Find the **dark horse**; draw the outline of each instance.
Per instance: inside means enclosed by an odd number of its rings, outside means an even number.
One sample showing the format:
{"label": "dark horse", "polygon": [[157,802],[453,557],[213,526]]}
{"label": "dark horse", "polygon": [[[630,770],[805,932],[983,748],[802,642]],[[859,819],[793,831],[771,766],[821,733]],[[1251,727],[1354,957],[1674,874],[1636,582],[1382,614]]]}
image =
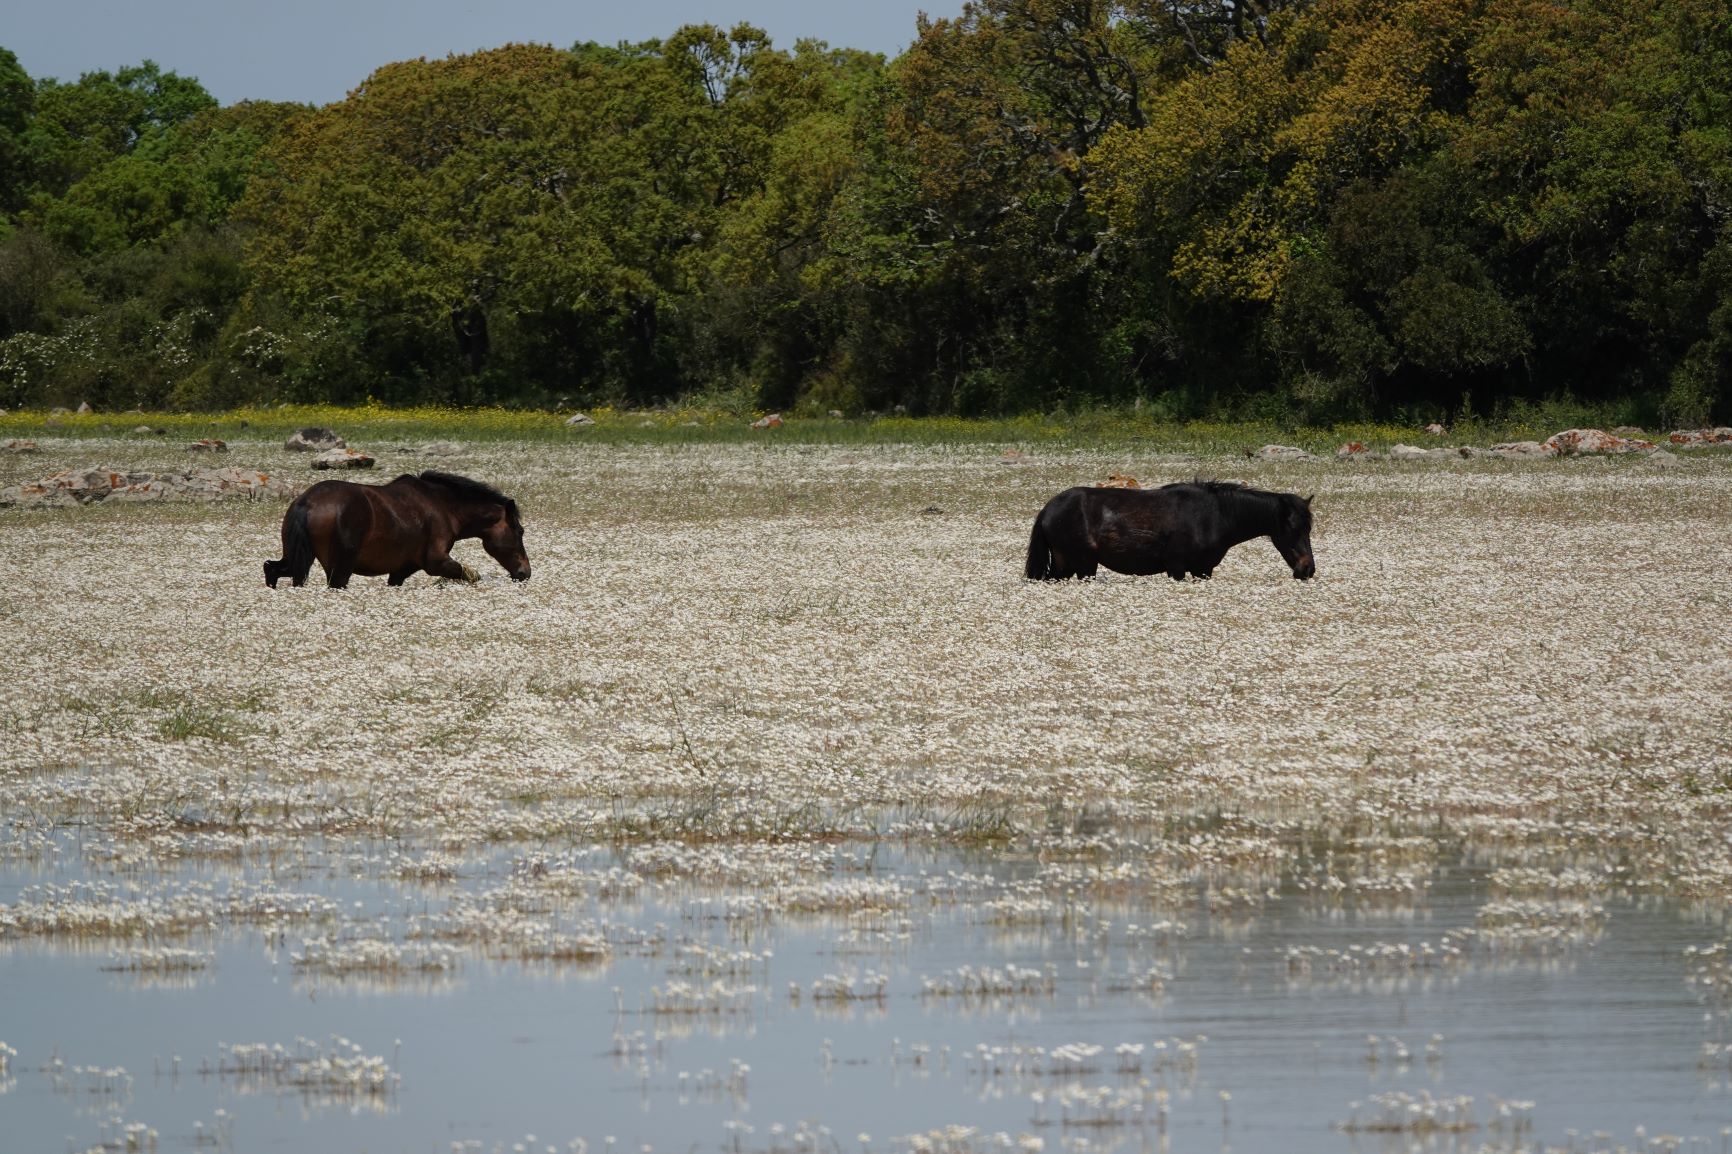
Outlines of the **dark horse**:
{"label": "dark horse", "polygon": [[1315,565],[1310,542],[1311,498],[1247,488],[1234,482],[1196,482],[1145,489],[1074,487],[1055,496],[1038,514],[1031,533],[1025,572],[1029,579],[1057,580],[1093,577],[1101,564],[1117,572],[1140,575],[1164,573],[1178,581],[1190,576],[1208,579],[1230,547],[1261,536],[1269,536],[1297,579],[1313,578]]}
{"label": "dark horse", "polygon": [[417,571],[460,580],[470,575],[449,553],[459,539],[480,538],[485,549],[516,581],[531,577],[517,505],[493,487],[461,476],[427,470],[418,476],[405,474],[384,485],[365,485],[335,480],[320,481],[298,497],[288,509],[281,528],[283,559],[264,561],[265,582],[274,589],[280,577],[289,577],[295,586],[304,585],[315,558],[323,566],[330,588],[344,588],[352,575],[373,576],[388,574],[388,585],[400,585]]}

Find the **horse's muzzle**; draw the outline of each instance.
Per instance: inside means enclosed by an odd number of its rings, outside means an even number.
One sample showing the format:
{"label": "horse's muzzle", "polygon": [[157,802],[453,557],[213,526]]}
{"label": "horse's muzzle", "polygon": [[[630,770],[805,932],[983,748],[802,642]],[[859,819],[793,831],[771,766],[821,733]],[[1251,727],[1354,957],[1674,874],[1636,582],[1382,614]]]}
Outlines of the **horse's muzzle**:
{"label": "horse's muzzle", "polygon": [[1314,559],[1311,555],[1305,555],[1293,566],[1293,575],[1295,579],[1308,580],[1315,576],[1316,570]]}
{"label": "horse's muzzle", "polygon": [[512,580],[521,582],[529,580],[531,576],[531,567],[526,564],[519,569],[512,571],[510,575]]}

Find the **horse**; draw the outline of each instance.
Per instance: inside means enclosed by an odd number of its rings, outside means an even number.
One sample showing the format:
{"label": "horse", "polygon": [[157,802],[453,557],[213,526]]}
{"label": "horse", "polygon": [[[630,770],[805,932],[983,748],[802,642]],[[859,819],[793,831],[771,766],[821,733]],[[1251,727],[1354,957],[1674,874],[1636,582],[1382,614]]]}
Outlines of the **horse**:
{"label": "horse", "polygon": [[1099,565],[1120,573],[1143,575],[1165,573],[1173,579],[1209,578],[1230,547],[1258,537],[1269,536],[1297,579],[1311,579],[1316,573],[1311,544],[1311,497],[1252,489],[1236,483],[1195,481],[1148,489],[1073,487],[1052,498],[1036,517],[1030,538],[1024,574],[1033,581],[1094,577]]}
{"label": "horse", "polygon": [[345,588],[351,576],[388,575],[388,584],[397,587],[418,571],[460,580],[474,577],[448,552],[457,540],[479,537],[485,549],[517,582],[530,579],[531,566],[523,546],[523,530],[516,503],[491,486],[455,474],[427,471],[402,475],[383,485],[367,485],[329,479],[313,485],[290,505],[281,528],[283,558],[264,562],[265,583],[272,588],[286,575],[296,587],[304,584],[315,559],[322,565],[330,588]]}

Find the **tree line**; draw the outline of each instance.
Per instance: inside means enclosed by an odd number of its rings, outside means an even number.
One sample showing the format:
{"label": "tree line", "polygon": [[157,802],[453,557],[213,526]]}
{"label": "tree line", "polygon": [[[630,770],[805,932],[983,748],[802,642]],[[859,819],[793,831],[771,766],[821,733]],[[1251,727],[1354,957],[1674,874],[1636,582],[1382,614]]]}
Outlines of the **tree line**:
{"label": "tree line", "polygon": [[698,401],[744,408],[979,414],[1132,403],[1175,415],[1255,416],[1307,422],[1464,412],[1562,396],[1680,425],[1728,415],[1732,388],[1732,8],[1713,0],[975,0],[956,19],[920,20],[913,44],[896,59],[804,41],[783,49],[754,27],[686,26],[662,41],[568,48],[528,45],[382,66],[339,103],[219,105],[197,82],[148,63],[65,81],[32,78],[0,48],[0,403],[203,408],[280,401],[542,405]]}

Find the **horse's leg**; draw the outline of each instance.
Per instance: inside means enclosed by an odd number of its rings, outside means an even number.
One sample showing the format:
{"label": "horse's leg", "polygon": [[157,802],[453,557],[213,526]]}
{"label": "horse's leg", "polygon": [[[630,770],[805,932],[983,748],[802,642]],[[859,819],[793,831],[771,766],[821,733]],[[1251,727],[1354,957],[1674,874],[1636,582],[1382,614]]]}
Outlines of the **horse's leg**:
{"label": "horse's leg", "polygon": [[401,586],[411,576],[420,570],[420,565],[412,564],[389,573],[387,582],[389,586]]}
{"label": "horse's leg", "polygon": [[1187,574],[1183,568],[1170,568],[1166,570],[1166,575],[1174,581],[1185,581]]}
{"label": "horse's leg", "polygon": [[335,566],[326,567],[327,585],[332,589],[342,589],[346,588],[353,571]]}
{"label": "horse's leg", "polygon": [[1076,567],[1075,574],[1078,579],[1087,580],[1095,578],[1099,563],[1098,558],[1091,556],[1079,561]]}
{"label": "horse's leg", "polygon": [[466,581],[470,578],[465,567],[447,554],[429,558],[422,567],[431,575],[455,580]]}

